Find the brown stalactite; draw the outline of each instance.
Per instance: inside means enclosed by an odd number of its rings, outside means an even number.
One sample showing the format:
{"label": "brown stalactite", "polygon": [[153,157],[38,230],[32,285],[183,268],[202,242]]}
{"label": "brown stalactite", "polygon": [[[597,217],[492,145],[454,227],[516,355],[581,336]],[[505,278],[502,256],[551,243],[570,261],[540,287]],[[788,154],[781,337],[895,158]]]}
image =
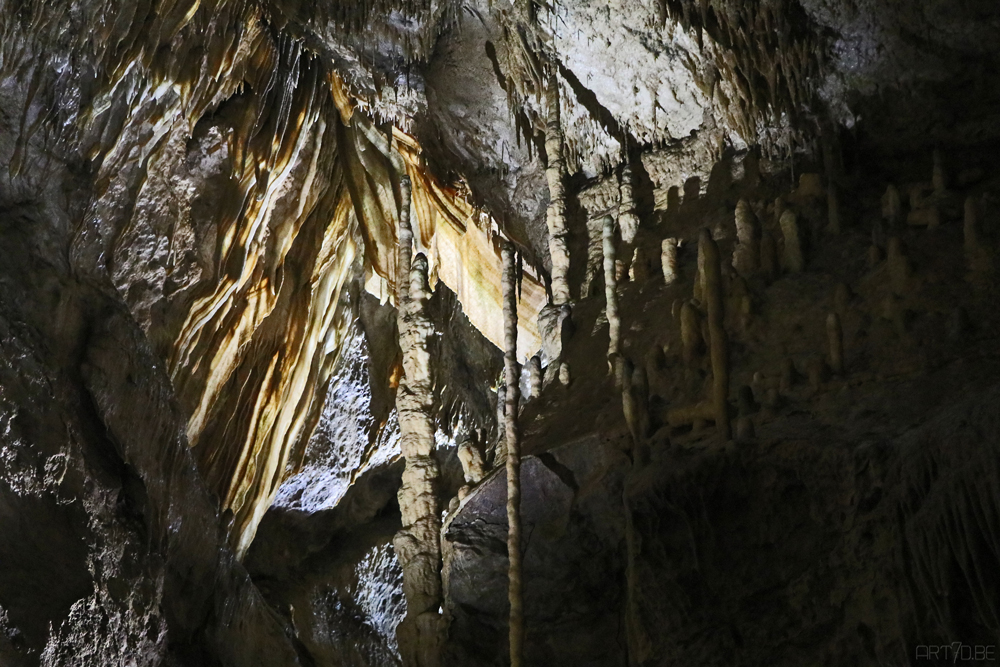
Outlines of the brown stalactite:
{"label": "brown stalactite", "polygon": [[517,336],[516,253],[512,243],[504,242],[502,250],[503,262],[503,310],[505,334],[504,364],[506,381],[505,410],[507,497],[509,580],[508,596],[510,605],[509,628],[510,667],[520,667],[523,663],[524,628],[523,609],[520,504],[521,500],[520,477],[520,434],[518,422],[520,365],[517,360]]}

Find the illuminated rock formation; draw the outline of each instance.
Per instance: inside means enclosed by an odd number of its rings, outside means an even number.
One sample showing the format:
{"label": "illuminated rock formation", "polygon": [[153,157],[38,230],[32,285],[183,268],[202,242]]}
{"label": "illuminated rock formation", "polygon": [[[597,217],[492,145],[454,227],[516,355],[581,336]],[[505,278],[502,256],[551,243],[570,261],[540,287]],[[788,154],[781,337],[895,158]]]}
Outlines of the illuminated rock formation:
{"label": "illuminated rock formation", "polygon": [[502,663],[582,667],[767,664],[911,664],[929,640],[985,647],[1000,633],[997,446],[997,225],[997,3],[685,0],[644,3],[368,0],[364,3],[212,0],[0,0],[0,665],[485,666]]}

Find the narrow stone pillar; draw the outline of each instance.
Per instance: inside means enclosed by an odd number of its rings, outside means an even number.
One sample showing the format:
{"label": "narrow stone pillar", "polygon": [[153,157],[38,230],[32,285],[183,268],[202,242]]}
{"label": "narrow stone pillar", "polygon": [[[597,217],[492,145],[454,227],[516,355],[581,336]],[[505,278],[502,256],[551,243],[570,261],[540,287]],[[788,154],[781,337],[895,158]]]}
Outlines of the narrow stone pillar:
{"label": "narrow stone pillar", "polygon": [[504,363],[506,383],[505,409],[507,494],[509,580],[508,594],[510,607],[509,628],[510,667],[521,667],[523,663],[523,646],[524,640],[521,550],[520,491],[520,435],[518,422],[520,365],[517,360],[517,329],[518,323],[516,285],[517,280],[515,250],[510,242],[504,241],[502,249],[502,287],[504,330]]}
{"label": "narrow stone pillar", "polygon": [[552,266],[551,279],[552,301],[541,310],[538,317],[538,323],[544,349],[550,362],[550,367],[568,382],[569,369],[563,360],[563,349],[568,337],[570,318],[570,292],[568,276],[570,263],[566,214],[566,202],[564,140],[561,127],[558,80],[553,74],[548,81],[547,88],[546,151],[547,155],[546,176],[549,192],[549,202],[546,219],[548,229],[550,258]]}
{"label": "narrow stone pillar", "polygon": [[723,440],[729,440],[731,436],[728,409],[729,364],[728,355],[728,341],[724,326],[724,307],[722,291],[721,266],[721,259],[718,247],[707,229],[702,229],[699,239],[699,249],[704,251],[704,287],[707,304],[711,360],[713,376],[712,404],[717,427]]}
{"label": "narrow stone pillar", "polygon": [[568,233],[566,218],[566,190],[564,181],[565,165],[563,137],[560,116],[558,82],[554,75],[549,78],[547,94],[546,149],[547,156],[546,177],[549,190],[549,203],[546,218],[549,236],[549,248],[552,265],[551,285],[553,304],[558,306],[570,302],[570,292],[568,279],[569,263]]}
{"label": "narrow stone pillar", "polygon": [[392,542],[403,571],[403,585],[408,611],[396,631],[404,667],[438,667],[445,628],[440,610],[443,599],[441,576],[440,514],[435,488],[439,472],[434,456],[434,427],[432,419],[433,390],[428,340],[433,333],[433,326],[425,312],[425,304],[430,295],[427,279],[427,260],[420,254],[412,261],[412,231],[409,220],[410,182],[405,176],[401,184],[403,203],[399,223],[399,246],[397,258],[397,294],[398,324],[403,360],[404,376],[397,390],[396,403],[405,467],[398,496],[402,527]]}
{"label": "narrow stone pillar", "polygon": [[529,360],[530,383],[531,398],[534,399],[540,395],[543,385],[543,375],[541,363],[541,359],[539,355],[535,355]]}
{"label": "narrow stone pillar", "polygon": [[613,372],[613,360],[620,352],[620,328],[621,324],[618,307],[615,237],[615,222],[613,217],[607,216],[603,219],[602,236],[604,259],[604,269],[606,300],[606,316],[609,323],[609,343],[608,358]]}
{"label": "narrow stone pillar", "polygon": [[667,238],[662,241],[661,246],[661,264],[663,275],[665,285],[672,285],[678,278],[677,259],[678,239],[674,238]]}
{"label": "narrow stone pillar", "polygon": [[637,234],[640,222],[636,209],[632,168],[630,164],[626,163],[622,171],[620,185],[620,197],[618,221],[623,241],[628,244],[633,243]]}

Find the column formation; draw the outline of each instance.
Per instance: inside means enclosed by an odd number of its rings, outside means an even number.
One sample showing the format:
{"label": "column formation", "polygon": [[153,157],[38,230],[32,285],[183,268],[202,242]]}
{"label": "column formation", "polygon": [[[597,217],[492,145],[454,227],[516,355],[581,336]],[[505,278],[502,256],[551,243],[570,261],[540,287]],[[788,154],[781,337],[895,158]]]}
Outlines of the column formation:
{"label": "column formation", "polygon": [[444,635],[444,620],[440,610],[443,598],[441,576],[440,514],[435,486],[439,474],[437,462],[433,457],[434,441],[434,425],[432,419],[433,390],[428,342],[434,328],[426,312],[426,303],[431,295],[427,279],[428,263],[422,253],[412,258],[413,235],[409,220],[410,198],[410,181],[404,176],[401,185],[403,206],[399,217],[397,268],[397,319],[404,374],[397,391],[396,404],[405,467],[398,496],[403,526],[392,541],[403,571],[403,586],[408,612],[396,631],[404,667],[438,667]]}

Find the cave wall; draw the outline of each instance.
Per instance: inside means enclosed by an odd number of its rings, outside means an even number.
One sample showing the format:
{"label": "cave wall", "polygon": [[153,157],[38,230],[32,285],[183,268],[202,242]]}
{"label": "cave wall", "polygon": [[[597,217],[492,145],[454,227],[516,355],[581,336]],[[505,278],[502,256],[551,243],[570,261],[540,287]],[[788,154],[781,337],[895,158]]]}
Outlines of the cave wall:
{"label": "cave wall", "polygon": [[[567,169],[572,335],[565,348],[569,386],[548,373],[540,396],[524,373],[526,589],[529,664],[905,664],[919,642],[987,643],[997,635],[995,329],[998,177],[996,173],[996,3],[800,0],[553,4],[377,0],[367,3],[239,2],[0,2],[0,660],[7,664],[399,664],[395,626],[406,611],[391,537],[399,528],[400,457],[393,403],[401,372],[395,320],[395,247],[402,175],[412,181],[416,248],[429,259],[436,438],[450,665],[503,664],[506,658],[506,534],[500,417],[500,241],[515,242],[520,263],[518,357],[525,361],[544,343],[537,318],[550,296],[545,82],[555,77]],[[704,419],[672,424],[670,411],[699,405],[714,374],[705,351],[684,359],[679,308],[695,294],[698,237],[705,226],[721,249],[736,441],[718,442]],[[622,356],[648,377],[642,402],[610,376],[600,240],[605,217],[633,213],[640,224],[633,243],[618,239]],[[746,277],[732,261],[743,242],[733,221],[739,205],[782,252],[782,207],[797,213],[805,260],[804,273]],[[659,253],[666,238],[679,240],[679,280],[664,286]],[[845,371],[828,367],[829,314],[842,325]],[[457,452],[480,451],[491,474],[481,482],[469,480]],[[884,214],[889,183],[901,193],[899,216]],[[646,410],[651,430],[637,438],[631,409]]]}

